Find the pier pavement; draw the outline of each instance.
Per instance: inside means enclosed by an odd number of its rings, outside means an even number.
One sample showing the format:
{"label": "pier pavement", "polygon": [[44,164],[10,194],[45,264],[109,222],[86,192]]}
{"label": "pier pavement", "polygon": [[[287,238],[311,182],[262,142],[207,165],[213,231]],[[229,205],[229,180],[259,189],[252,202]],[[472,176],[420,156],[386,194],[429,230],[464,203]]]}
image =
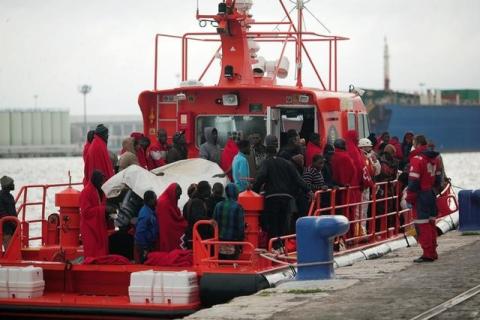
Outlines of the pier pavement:
{"label": "pier pavement", "polygon": [[[412,261],[421,254],[421,249],[417,246],[399,249],[377,259],[357,262],[354,265],[335,269],[336,279],[320,281],[290,282],[284,283],[275,288],[263,290],[254,295],[235,298],[231,302],[202,310],[186,318],[190,320],[209,319],[219,320],[236,319],[266,319],[337,319],[341,320],[356,319],[410,319],[458,295],[467,290],[480,284],[480,235],[463,235],[456,230],[439,237],[439,258],[436,262],[417,264]],[[435,317],[434,319],[480,319],[480,294]]]}

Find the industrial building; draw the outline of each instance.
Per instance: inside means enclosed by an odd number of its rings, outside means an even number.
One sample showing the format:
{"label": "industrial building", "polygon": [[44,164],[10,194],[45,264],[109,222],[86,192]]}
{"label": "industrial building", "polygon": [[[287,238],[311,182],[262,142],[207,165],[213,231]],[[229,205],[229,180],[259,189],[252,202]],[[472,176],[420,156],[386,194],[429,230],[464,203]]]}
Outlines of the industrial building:
{"label": "industrial building", "polygon": [[133,132],[143,132],[143,124],[141,115],[90,115],[87,119],[87,131],[85,128],[84,120],[83,116],[72,115],[70,116],[71,132],[71,143],[81,148],[85,142],[86,138],[85,133],[89,130],[93,130],[100,123],[106,126],[109,130],[108,149],[114,152],[120,151],[122,147],[122,141]]}
{"label": "industrial building", "polygon": [[[71,116],[67,110],[23,109],[2,109],[0,113],[0,157],[22,157],[45,156],[63,156],[80,155],[86,138],[84,120],[83,116]],[[121,149],[123,139],[132,132],[138,131],[143,132],[143,127],[141,116],[107,115],[88,115],[87,129],[94,129],[98,123],[103,123],[109,130],[109,138],[108,149],[116,153]]]}
{"label": "industrial building", "polygon": [[42,156],[65,155],[69,155],[75,153],[75,147],[70,143],[71,138],[69,112],[64,110],[15,109],[17,110],[0,110],[0,157]]}

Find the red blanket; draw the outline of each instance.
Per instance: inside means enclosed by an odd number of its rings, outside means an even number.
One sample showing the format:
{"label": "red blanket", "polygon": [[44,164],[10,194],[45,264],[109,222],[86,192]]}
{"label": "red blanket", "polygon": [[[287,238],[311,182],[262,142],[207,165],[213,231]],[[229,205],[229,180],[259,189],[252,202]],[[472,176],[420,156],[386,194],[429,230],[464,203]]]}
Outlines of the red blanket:
{"label": "red blanket", "polygon": [[310,167],[312,164],[313,156],[317,154],[323,155],[323,151],[321,147],[314,144],[315,143],[309,142],[308,142],[305,153],[305,165],[306,167]]}
{"label": "red blanket", "polygon": [[91,143],[87,141],[84,146],[82,156],[83,156],[84,166],[84,177],[83,182],[84,186],[87,184],[90,177],[88,175],[86,163],[87,161],[88,151],[91,144]]}
{"label": "red blanket", "polygon": [[131,262],[126,258],[120,255],[105,255],[107,256],[91,257],[86,257],[83,263],[86,264],[107,265],[124,265],[131,264]]}
{"label": "red blanket", "polygon": [[170,252],[152,252],[148,254],[148,257],[144,264],[146,265],[159,266],[169,266],[184,267],[188,267],[193,265],[193,255],[191,250],[181,250],[177,249]]}
{"label": "red blanket", "polygon": [[90,181],[82,191],[80,197],[80,229],[82,236],[85,257],[98,257],[108,255],[108,241],[107,226],[105,214],[105,197],[100,198],[97,190]]}
{"label": "red blanket", "polygon": [[332,177],[335,183],[341,186],[345,186],[347,185],[352,186],[356,184],[357,178],[356,180],[357,174],[356,169],[352,160],[346,151],[336,148],[335,147],[335,152],[332,157],[331,161],[332,165]]}
{"label": "red blanket", "polygon": [[[232,164],[234,158],[237,154],[239,151],[237,144],[230,138],[229,138],[221,154],[221,160],[220,165],[223,171],[226,172],[230,171]],[[233,180],[232,174],[231,171],[228,175],[231,180]]]}
{"label": "red blanket", "polygon": [[141,166],[143,168],[148,170],[148,166],[146,153],[144,149],[140,147],[136,151],[136,155],[138,160],[139,166]]}
{"label": "red blanket", "polygon": [[159,198],[158,197],[156,208],[157,219],[159,226],[159,242],[158,240],[159,251],[165,252],[169,252],[175,249],[181,249],[182,238],[185,232],[188,223],[183,217],[178,207],[178,200],[176,194],[177,183],[172,183],[167,188]]}
{"label": "red blanket", "polygon": [[88,183],[92,174],[94,170],[98,170],[103,173],[106,181],[114,175],[113,165],[108,153],[107,145],[103,139],[96,135],[95,136],[88,150],[86,159],[85,163],[84,178],[84,186]]}

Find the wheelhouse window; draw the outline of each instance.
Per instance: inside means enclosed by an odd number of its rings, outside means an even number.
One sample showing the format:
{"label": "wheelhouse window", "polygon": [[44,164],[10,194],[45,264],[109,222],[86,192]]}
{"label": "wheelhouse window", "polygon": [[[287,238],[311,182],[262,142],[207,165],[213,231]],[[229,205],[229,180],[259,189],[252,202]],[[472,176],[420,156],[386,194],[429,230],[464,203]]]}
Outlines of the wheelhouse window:
{"label": "wheelhouse window", "polygon": [[237,115],[231,116],[223,115],[219,116],[211,115],[205,115],[196,117],[196,145],[199,146],[205,142],[204,131],[205,127],[215,127],[218,132],[218,143],[222,149],[225,146],[229,133],[234,132],[241,132],[244,139],[247,139],[250,134],[255,133],[261,134],[260,135],[263,140],[266,135],[266,117],[263,115],[258,115],[254,116],[250,115]]}
{"label": "wheelhouse window", "polygon": [[356,129],[355,122],[355,113],[351,112],[350,112],[348,114],[348,130],[354,130]]}
{"label": "wheelhouse window", "polygon": [[363,138],[367,137],[365,135],[364,121],[365,115],[363,114],[358,114],[358,134],[359,138]]}
{"label": "wheelhouse window", "polygon": [[362,137],[368,137],[370,133],[369,127],[368,116],[367,114],[359,114],[359,136]]}

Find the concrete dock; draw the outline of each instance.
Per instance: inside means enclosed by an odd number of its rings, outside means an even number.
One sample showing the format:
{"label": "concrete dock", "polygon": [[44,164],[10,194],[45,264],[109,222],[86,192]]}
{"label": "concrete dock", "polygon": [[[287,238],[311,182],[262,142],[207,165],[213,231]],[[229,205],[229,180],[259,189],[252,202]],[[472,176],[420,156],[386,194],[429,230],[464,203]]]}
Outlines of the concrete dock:
{"label": "concrete dock", "polygon": [[[281,284],[277,287],[261,291],[254,295],[235,298],[229,303],[202,310],[185,319],[302,319],[410,319],[421,313],[454,297],[467,290],[480,284],[480,235],[463,235],[456,230],[439,237],[439,259],[431,263],[415,264],[413,260],[421,255],[421,249],[417,246],[398,249],[377,259],[360,261],[350,266],[336,268],[336,279],[323,281],[288,282]],[[433,319],[480,319],[480,294],[437,316]]]}

